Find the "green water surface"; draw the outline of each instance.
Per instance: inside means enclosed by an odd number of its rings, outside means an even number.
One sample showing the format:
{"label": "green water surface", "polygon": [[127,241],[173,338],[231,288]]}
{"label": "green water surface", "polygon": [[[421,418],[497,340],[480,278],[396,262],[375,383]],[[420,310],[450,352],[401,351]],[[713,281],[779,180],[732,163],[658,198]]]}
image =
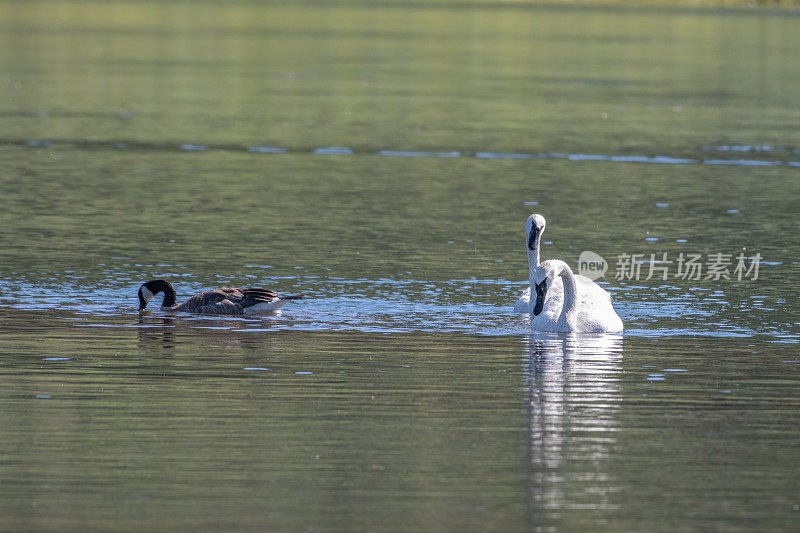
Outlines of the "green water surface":
{"label": "green water surface", "polygon": [[[555,6],[488,2],[0,1],[0,531],[795,531],[800,523],[800,411],[798,275],[800,192],[800,64],[796,61],[800,19],[794,11]],[[543,256],[575,262],[585,249],[609,260],[605,283],[626,326],[625,335],[595,338],[535,335],[511,309],[527,278],[522,230],[531,211],[548,217]],[[240,320],[136,314],[137,286],[154,277],[170,278],[182,295],[221,284],[261,285],[307,296],[280,316]],[[761,255],[758,279],[680,279],[644,279],[614,279],[620,254],[732,254]]]}

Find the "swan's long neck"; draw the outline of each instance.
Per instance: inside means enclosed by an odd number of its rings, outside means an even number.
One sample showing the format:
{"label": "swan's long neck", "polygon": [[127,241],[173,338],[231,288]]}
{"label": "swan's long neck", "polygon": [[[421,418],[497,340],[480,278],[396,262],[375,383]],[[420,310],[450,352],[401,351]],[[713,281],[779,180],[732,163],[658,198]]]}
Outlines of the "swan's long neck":
{"label": "swan's long neck", "polygon": [[541,231],[539,231],[537,236],[536,236],[534,249],[532,250],[526,245],[529,267],[529,283],[531,299],[530,300],[530,311],[532,317],[533,315],[533,309],[535,305],[535,299],[533,296],[535,293],[535,282],[534,277],[536,272],[539,267],[540,259],[540,251]]}
{"label": "swan's long neck", "polygon": [[577,284],[576,279],[572,271],[568,265],[564,265],[560,270],[559,274],[562,279],[564,288],[564,298],[561,316],[559,318],[559,323],[568,325],[570,331],[575,331],[577,324],[577,307],[576,303],[577,295]]}
{"label": "swan's long neck", "polygon": [[536,243],[534,250],[526,247],[527,251],[529,266],[529,271],[532,273],[539,264],[540,262],[540,248],[539,243],[540,236],[537,236]]}
{"label": "swan's long neck", "polygon": [[528,249],[529,269],[529,290],[530,308],[529,312],[532,317],[536,301],[536,293],[535,289],[536,285],[535,278],[535,273],[538,268],[538,246],[535,253]]}

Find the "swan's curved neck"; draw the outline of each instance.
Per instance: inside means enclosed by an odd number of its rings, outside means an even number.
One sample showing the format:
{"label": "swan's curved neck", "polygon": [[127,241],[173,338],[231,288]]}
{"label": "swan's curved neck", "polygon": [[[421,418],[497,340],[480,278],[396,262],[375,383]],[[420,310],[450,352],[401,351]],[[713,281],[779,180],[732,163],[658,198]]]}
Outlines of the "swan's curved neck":
{"label": "swan's curved neck", "polygon": [[536,303],[535,292],[536,283],[535,278],[536,270],[539,268],[538,263],[539,255],[537,246],[536,252],[529,250],[528,249],[529,270],[529,295],[530,307],[529,314],[534,317],[533,312]]}
{"label": "swan's curved neck", "polygon": [[[542,232],[540,231],[535,240],[533,250],[526,243],[525,249],[528,253],[528,282],[530,285],[531,291],[531,295],[533,295],[533,289],[536,285],[536,281],[534,281],[534,275],[539,267],[539,244],[542,238]],[[531,313],[533,313],[534,300],[531,297]]]}
{"label": "swan's curved neck", "polygon": [[533,309],[535,305],[535,298],[532,297],[535,293],[535,273],[539,267],[540,259],[540,250],[541,230],[536,237],[534,249],[532,250],[526,245],[529,267],[529,282],[531,299],[530,297],[530,311],[532,317],[533,315]]}
{"label": "swan's curved neck", "polygon": [[575,330],[577,323],[577,307],[576,303],[577,295],[577,284],[576,279],[572,271],[568,265],[564,265],[560,270],[559,274],[562,279],[564,288],[564,297],[562,311],[559,322],[567,325],[571,331]]}

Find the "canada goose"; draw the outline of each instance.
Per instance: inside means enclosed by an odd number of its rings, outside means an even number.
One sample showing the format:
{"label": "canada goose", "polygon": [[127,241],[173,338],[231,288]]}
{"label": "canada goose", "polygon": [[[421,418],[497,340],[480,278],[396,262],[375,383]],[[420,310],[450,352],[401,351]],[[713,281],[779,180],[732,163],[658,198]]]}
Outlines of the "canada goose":
{"label": "canada goose", "polygon": [[198,293],[181,304],[176,304],[176,293],[174,287],[168,282],[164,280],[152,280],[143,284],[138,290],[139,308],[140,314],[156,293],[164,292],[164,297],[161,307],[161,311],[169,311],[205,314],[220,314],[235,315],[277,312],[288,300],[303,299],[303,295],[291,295],[279,297],[275,291],[256,288],[237,288],[225,287],[204,291]]}
{"label": "canada goose", "polygon": [[[546,226],[545,218],[539,214],[532,214],[527,219],[525,229],[525,239],[529,270],[529,285],[518,298],[514,308],[514,313],[524,313],[533,315],[532,310],[536,300],[534,291],[531,299],[532,289],[535,285],[534,278],[537,272],[541,267],[540,258],[541,238]],[[576,278],[578,294],[584,299],[588,297],[599,299],[602,294],[608,295],[606,291],[592,280],[579,274]],[[564,289],[562,279],[557,276],[551,283],[548,297],[551,302],[551,306],[561,308],[564,298]]]}
{"label": "canada goose", "polygon": [[[579,294],[576,278],[568,264],[559,260],[548,260],[541,263],[530,283],[535,287],[536,296],[532,311],[531,329],[538,331],[569,332],[618,332],[623,330],[623,323],[612,306],[610,295],[598,286],[601,292],[587,291]],[[550,299],[549,291],[554,279],[562,278],[564,287],[563,304]]]}

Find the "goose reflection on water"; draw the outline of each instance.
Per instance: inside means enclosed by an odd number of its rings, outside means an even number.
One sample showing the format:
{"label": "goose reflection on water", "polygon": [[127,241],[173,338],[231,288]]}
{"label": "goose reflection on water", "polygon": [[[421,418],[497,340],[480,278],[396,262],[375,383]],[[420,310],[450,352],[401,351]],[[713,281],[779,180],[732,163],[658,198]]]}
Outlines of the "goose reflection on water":
{"label": "goose reflection on water", "polygon": [[622,398],[620,378],[622,370],[622,336],[618,334],[578,334],[534,333],[527,337],[524,371],[527,417],[529,424],[529,446],[531,469],[531,510],[537,515],[536,522],[554,518],[562,509],[612,509],[611,495],[617,491],[610,468],[616,421]]}
{"label": "goose reflection on water", "polygon": [[150,318],[140,317],[137,322],[137,330],[140,348],[144,348],[157,347],[165,352],[172,352],[175,348],[175,337],[176,319],[169,317]]}
{"label": "goose reflection on water", "polygon": [[[253,334],[242,335],[241,331],[268,331],[270,323],[252,320],[226,320],[213,317],[205,317],[177,318],[170,316],[140,316],[135,325],[138,331],[139,347],[149,349],[158,348],[164,351],[174,351],[181,343],[179,339],[185,340],[190,338],[201,339],[201,343],[210,349],[221,346],[259,348],[274,341],[270,338],[265,339]],[[258,330],[253,326],[261,326]]]}

